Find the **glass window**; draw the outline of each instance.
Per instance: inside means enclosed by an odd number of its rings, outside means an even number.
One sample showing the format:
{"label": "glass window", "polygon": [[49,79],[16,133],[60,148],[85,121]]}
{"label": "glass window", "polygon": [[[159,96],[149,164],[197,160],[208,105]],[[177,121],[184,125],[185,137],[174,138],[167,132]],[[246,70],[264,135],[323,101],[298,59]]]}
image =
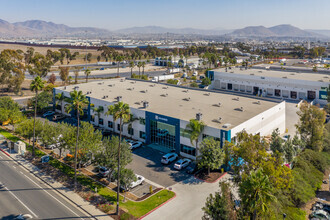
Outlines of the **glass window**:
{"label": "glass window", "polygon": [[180,145],[181,147],[181,152],[194,156],[196,155],[196,149],[192,147],[190,147],[182,144]]}
{"label": "glass window", "polygon": [[191,133],[192,132],[183,128],[180,128],[180,136],[185,137],[190,139]]}
{"label": "glass window", "polygon": [[99,118],[99,125],[103,125],[104,122],[102,118]]}
{"label": "glass window", "polygon": [[210,137],[214,139],[215,141],[219,141],[220,143],[220,137],[216,137],[204,134],[202,136],[203,139]]}
{"label": "glass window", "polygon": [[128,129],[128,134],[130,135],[134,135],[134,129],[130,127]]}
{"label": "glass window", "polygon": [[145,125],[146,123],[146,122],[145,118],[139,118],[139,120],[140,124]]}
{"label": "glass window", "polygon": [[139,137],[143,139],[147,138],[145,136],[145,132],[141,131],[139,133]]}
{"label": "glass window", "polygon": [[108,121],[108,126],[109,128],[113,128],[113,122],[112,121]]}
{"label": "glass window", "polygon": [[95,122],[95,116],[93,114],[91,117],[91,121],[94,122]]}
{"label": "glass window", "polygon": [[[117,124],[117,130],[120,131],[120,124]],[[123,130],[123,125],[121,128],[122,132]]]}

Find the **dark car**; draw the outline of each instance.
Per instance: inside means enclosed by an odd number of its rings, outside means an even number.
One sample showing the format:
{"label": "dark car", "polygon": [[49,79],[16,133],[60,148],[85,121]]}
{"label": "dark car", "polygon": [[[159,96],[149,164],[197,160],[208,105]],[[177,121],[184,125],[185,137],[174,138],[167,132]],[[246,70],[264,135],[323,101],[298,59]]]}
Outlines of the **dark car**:
{"label": "dark car", "polygon": [[198,167],[197,164],[193,163],[191,165],[186,168],[186,173],[190,174],[194,174],[198,171]]}

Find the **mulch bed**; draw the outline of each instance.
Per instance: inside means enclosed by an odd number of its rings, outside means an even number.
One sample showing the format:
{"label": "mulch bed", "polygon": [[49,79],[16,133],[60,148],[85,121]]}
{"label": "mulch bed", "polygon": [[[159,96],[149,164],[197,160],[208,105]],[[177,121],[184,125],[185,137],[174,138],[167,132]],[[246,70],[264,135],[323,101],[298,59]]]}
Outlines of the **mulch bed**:
{"label": "mulch bed", "polygon": [[137,201],[141,201],[151,196],[152,195],[153,195],[163,189],[161,188],[157,188],[155,189],[154,189],[152,194],[149,193],[144,195],[145,196],[143,196],[139,198],[135,200]]}
{"label": "mulch bed", "polygon": [[219,179],[223,174],[224,176],[224,173],[221,173],[221,170],[211,170],[209,175],[208,173],[208,170],[206,169],[204,169],[195,174],[195,177],[206,182],[212,183]]}

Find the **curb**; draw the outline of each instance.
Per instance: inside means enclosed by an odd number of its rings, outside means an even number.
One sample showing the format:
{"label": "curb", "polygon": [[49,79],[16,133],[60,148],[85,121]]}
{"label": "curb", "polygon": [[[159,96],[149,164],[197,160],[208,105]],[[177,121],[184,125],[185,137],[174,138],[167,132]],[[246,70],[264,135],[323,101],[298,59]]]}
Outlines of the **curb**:
{"label": "curb", "polygon": [[53,189],[62,196],[68,200],[83,211],[84,212],[90,215],[92,218],[97,219],[95,216],[83,208],[74,201],[64,194],[57,189],[53,187],[46,181],[40,176],[38,172],[37,174],[31,171],[20,162],[15,159],[5,151],[1,148],[0,149],[3,153],[4,153],[14,161],[19,164],[26,170],[42,181]]}
{"label": "curb", "polygon": [[0,149],[1,151],[9,157],[13,158],[8,154],[8,153],[1,148]]}
{"label": "curb", "polygon": [[166,204],[173,200],[175,197],[176,199],[176,194],[173,190],[172,192],[174,192],[174,196],[170,199],[166,201],[152,210],[142,216],[138,218],[140,220],[144,218],[161,207]]}
{"label": "curb", "polygon": [[226,172],[224,172],[220,177],[213,181],[208,181],[198,178],[195,174],[194,176],[195,178],[204,182],[209,183],[214,183],[218,181],[224,176],[228,173]]}

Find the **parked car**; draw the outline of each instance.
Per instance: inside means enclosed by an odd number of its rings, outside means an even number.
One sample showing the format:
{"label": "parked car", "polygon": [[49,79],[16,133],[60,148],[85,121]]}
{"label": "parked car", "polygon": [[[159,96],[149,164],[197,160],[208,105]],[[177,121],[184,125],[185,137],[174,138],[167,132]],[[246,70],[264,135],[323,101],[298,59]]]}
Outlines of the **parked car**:
{"label": "parked car", "polygon": [[317,210],[313,212],[309,215],[310,220],[311,219],[314,220],[320,219],[325,220],[329,220],[330,218],[330,216],[326,211],[322,210]]}
{"label": "parked car", "polygon": [[47,149],[51,149],[52,150],[59,147],[60,145],[60,143],[55,143],[57,144],[46,145],[45,148]]}
{"label": "parked car", "polygon": [[315,204],[314,202],[312,209],[313,211],[318,210],[323,210],[329,213],[330,213],[330,204],[328,204],[321,202],[316,202]]}
{"label": "parked car", "polygon": [[52,116],[56,113],[53,111],[48,111],[44,113],[43,116],[43,117],[47,117]]}
{"label": "parked car", "polygon": [[187,167],[191,162],[191,161],[192,160],[188,159],[184,158],[186,159],[181,159],[177,161],[174,165],[174,168],[178,170],[181,170]]}
{"label": "parked car", "polygon": [[99,176],[104,177],[105,177],[109,174],[110,170],[108,168],[104,167],[100,167],[99,170]]}
{"label": "parked car", "polygon": [[166,154],[162,157],[161,162],[163,164],[168,164],[174,161],[178,158],[178,155],[175,153],[170,153]]}
{"label": "parked car", "polygon": [[52,119],[54,121],[56,121],[66,118],[66,116],[62,114],[55,114]]}
{"label": "parked car", "polygon": [[137,180],[131,183],[129,187],[130,188],[125,189],[125,187],[123,186],[121,186],[121,189],[127,191],[128,191],[133,188],[134,188],[139,185],[142,185],[145,179],[143,176],[135,174]]}
{"label": "parked car", "polygon": [[198,171],[198,167],[197,164],[194,163],[192,164],[186,168],[186,173],[191,174],[193,174],[197,172]]}
{"label": "parked car", "polygon": [[130,143],[130,148],[133,150],[142,146],[144,144],[140,141],[135,141],[137,142]]}

